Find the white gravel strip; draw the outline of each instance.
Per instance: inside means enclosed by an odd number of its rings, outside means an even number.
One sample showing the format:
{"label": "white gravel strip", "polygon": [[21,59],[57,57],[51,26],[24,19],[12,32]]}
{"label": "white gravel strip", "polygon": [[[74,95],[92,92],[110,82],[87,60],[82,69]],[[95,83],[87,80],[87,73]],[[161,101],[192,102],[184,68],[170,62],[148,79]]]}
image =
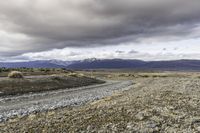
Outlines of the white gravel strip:
{"label": "white gravel strip", "polygon": [[133,84],[132,81],[107,81],[107,83],[99,85],[95,85],[84,87],[75,88],[71,89],[59,90],[47,92],[30,94],[26,94],[19,96],[0,97],[0,122],[4,121],[15,116],[23,116],[27,115],[31,113],[45,111],[52,109],[54,109],[69,106],[75,106],[79,105],[92,101],[103,98],[103,97],[111,95],[113,92],[117,91],[121,91],[129,89],[132,84]]}

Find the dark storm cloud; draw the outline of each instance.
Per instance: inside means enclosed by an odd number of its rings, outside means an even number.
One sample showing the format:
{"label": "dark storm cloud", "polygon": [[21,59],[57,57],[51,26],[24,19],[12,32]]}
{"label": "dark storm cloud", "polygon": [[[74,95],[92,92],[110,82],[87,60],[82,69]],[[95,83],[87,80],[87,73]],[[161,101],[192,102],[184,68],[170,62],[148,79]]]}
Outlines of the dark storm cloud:
{"label": "dark storm cloud", "polygon": [[138,54],[139,52],[135,50],[131,50],[130,52],[129,50],[129,54]]}
{"label": "dark storm cloud", "polygon": [[120,54],[125,53],[125,51],[124,51],[118,50],[114,52]]}
{"label": "dark storm cloud", "polygon": [[[0,41],[0,46],[5,49],[0,51],[6,53],[5,55],[10,55],[4,51],[12,53],[11,55],[27,52],[34,52],[53,49],[54,48],[75,47],[91,47],[103,45],[117,44],[125,42],[139,42],[147,39],[151,39],[155,41],[164,40],[164,41],[169,40],[172,38],[189,38],[198,36],[199,34],[195,33],[200,23],[200,0],[32,0],[34,1],[26,0],[8,0],[0,2],[0,31],[6,32],[7,36],[11,34],[20,34],[26,36],[21,38],[16,38],[12,36],[10,40],[14,41]],[[12,47],[18,47],[17,51]],[[20,41],[16,43],[12,42]]]}

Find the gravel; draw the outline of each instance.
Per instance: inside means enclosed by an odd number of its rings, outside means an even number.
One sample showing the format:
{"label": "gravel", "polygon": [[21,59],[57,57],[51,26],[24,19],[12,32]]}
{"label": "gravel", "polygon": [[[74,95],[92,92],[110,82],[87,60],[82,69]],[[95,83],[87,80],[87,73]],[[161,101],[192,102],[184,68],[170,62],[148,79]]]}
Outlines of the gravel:
{"label": "gravel", "polygon": [[59,90],[47,92],[40,93],[26,94],[18,96],[16,96],[0,97],[0,122],[6,121],[8,119],[17,116],[25,116],[30,114],[30,113],[46,111],[64,107],[69,106],[77,106],[85,103],[103,98],[103,97],[111,95],[113,92],[117,91],[121,91],[131,88],[129,87],[133,84],[132,81],[107,81],[105,84],[88,86],[86,87],[82,87],[63,90]]}

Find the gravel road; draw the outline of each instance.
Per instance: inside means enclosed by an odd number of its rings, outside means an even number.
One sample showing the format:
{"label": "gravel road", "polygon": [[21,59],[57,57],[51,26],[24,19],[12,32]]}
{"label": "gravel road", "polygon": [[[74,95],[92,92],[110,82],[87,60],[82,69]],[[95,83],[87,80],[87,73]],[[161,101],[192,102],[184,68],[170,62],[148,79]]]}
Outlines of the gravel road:
{"label": "gravel road", "polygon": [[105,84],[88,86],[86,87],[82,87],[69,89],[52,91],[48,92],[39,93],[27,94],[18,96],[14,96],[0,97],[0,122],[4,121],[15,116],[24,116],[34,112],[38,112],[69,106],[75,106],[80,105],[84,103],[102,98],[110,95],[114,92],[116,91],[120,91],[131,88],[132,82],[130,81],[107,81]]}

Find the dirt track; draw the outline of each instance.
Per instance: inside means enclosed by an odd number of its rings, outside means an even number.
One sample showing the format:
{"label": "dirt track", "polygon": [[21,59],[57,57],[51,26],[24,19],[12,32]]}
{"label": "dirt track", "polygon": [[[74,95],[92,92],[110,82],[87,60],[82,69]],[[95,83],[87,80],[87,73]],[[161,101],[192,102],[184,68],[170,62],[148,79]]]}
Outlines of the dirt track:
{"label": "dirt track", "polygon": [[81,87],[72,89],[58,90],[40,93],[26,94],[18,96],[12,96],[0,97],[0,121],[6,120],[8,118],[18,115],[24,116],[33,112],[38,112],[45,111],[50,109],[54,109],[68,106],[69,105],[79,105],[89,101],[92,101],[96,99],[99,99],[106,96],[111,95],[114,91],[121,90],[127,87],[133,83],[129,81],[108,81],[108,82],[104,84]]}

